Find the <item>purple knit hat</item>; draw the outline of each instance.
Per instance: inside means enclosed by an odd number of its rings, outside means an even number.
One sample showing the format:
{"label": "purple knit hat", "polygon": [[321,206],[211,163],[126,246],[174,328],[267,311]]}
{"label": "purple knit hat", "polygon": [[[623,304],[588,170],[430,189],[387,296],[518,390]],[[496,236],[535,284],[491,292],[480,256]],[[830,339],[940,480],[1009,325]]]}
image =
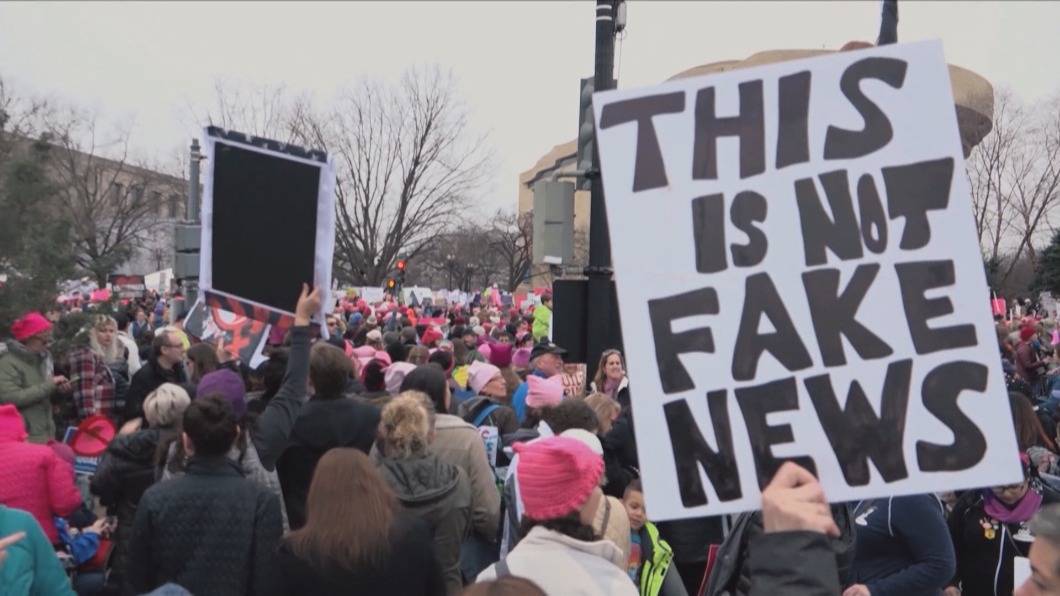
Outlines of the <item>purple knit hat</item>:
{"label": "purple knit hat", "polygon": [[219,396],[230,404],[237,419],[242,420],[247,410],[245,384],[238,374],[227,368],[223,368],[203,376],[196,389],[196,398],[201,398],[213,396]]}

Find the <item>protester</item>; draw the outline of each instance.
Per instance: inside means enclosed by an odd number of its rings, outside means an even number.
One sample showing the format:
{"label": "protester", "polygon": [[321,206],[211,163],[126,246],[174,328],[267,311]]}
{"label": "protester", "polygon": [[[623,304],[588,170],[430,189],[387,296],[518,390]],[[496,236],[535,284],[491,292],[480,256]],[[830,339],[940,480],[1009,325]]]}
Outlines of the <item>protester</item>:
{"label": "protester", "polygon": [[505,380],[505,385],[506,389],[504,399],[505,405],[510,405],[512,396],[522,381],[512,368],[512,361],[514,349],[513,345],[509,343],[499,342],[493,344],[489,358],[489,363],[498,368]]}
{"label": "protester", "polygon": [[496,366],[475,361],[469,368],[469,388],[478,396],[461,403],[460,414],[463,419],[477,428],[484,425],[496,427],[502,436],[514,432],[518,429],[518,423],[514,411],[503,403],[507,395],[507,386],[501,370]]}
{"label": "protester", "polygon": [[[248,416],[248,412],[244,382],[238,374],[227,368],[222,368],[204,376],[196,389],[196,399],[215,397],[228,403],[239,426],[239,432],[237,438],[226,455],[228,459],[237,464],[243,476],[276,496],[280,503],[281,515],[285,529],[289,522],[282,491],[282,486],[276,470],[267,469],[263,464],[251,435],[258,417],[253,415]],[[168,452],[168,460],[165,466],[162,477],[167,480],[185,474],[189,455],[184,451],[182,442],[177,441],[170,445]]]}
{"label": "protester", "polygon": [[73,388],[65,376],[54,374],[49,348],[51,341],[52,324],[39,313],[31,312],[20,317],[11,327],[12,338],[5,343],[6,351],[0,353],[0,404],[14,405],[23,419],[31,443],[44,443],[55,438],[56,432],[52,411],[52,398],[58,394],[69,394]]}
{"label": "protester", "polygon": [[629,381],[626,375],[623,357],[619,350],[610,349],[604,351],[600,358],[593,381],[590,385],[590,391],[602,393],[621,403],[629,403],[628,390]]}
{"label": "protester", "polygon": [[1019,342],[1016,348],[1016,368],[1021,378],[1031,386],[1034,391],[1034,397],[1040,394],[1040,382],[1044,377],[1046,369],[1045,364],[1041,359],[1033,342],[1036,334],[1033,326],[1024,326],[1019,333]]}
{"label": "protester", "polygon": [[130,335],[138,342],[139,342],[144,333],[150,330],[150,326],[146,314],[143,309],[137,308],[134,316],[135,320],[130,324]]}
{"label": "protester", "polygon": [[365,388],[365,392],[360,396],[370,404],[380,408],[384,406],[389,400],[391,396],[386,387],[386,378],[387,364],[383,361],[377,358],[372,358],[361,370],[361,381]]}
{"label": "protester", "polygon": [[37,520],[50,543],[57,544],[58,538],[52,517],[62,517],[72,513],[82,506],[81,495],[74,482],[74,474],[71,465],[59,457],[54,450],[46,446],[29,443],[23,420],[14,406],[6,404],[0,406],[0,466],[0,504],[29,512]]}
{"label": "protester", "polygon": [[1014,484],[967,492],[957,502],[950,516],[949,526],[957,563],[957,572],[946,595],[959,593],[968,596],[990,595],[1005,596],[1013,594],[1013,559],[1017,556],[1026,557],[1034,537],[1028,524],[1042,506],[1041,485],[1028,457],[1021,454],[1024,474],[1023,480]]}
{"label": "protester", "polygon": [[444,375],[439,368],[433,365],[426,365],[415,369],[404,379],[401,390],[422,392],[428,396],[435,410],[434,437],[430,449],[442,461],[456,466],[462,470],[469,480],[471,487],[471,522],[474,535],[490,543],[496,540],[500,511],[500,496],[497,490],[495,476],[491,469],[481,437],[475,428],[457,416],[448,414],[450,396]]}
{"label": "protester", "polygon": [[676,570],[670,570],[674,552],[668,543],[661,539],[657,527],[647,520],[644,503],[643,489],[639,479],[629,483],[625,489],[622,503],[629,518],[631,547],[627,567],[630,577],[639,588],[641,596],[685,596],[687,592]]}
{"label": "protester", "polygon": [[[530,356],[530,364],[531,370],[529,374],[542,378],[552,377],[563,372],[563,356],[567,353],[564,349],[550,342],[543,342],[534,346]],[[526,415],[526,400],[529,389],[529,384],[525,380],[517,389],[512,398],[512,407],[515,412],[520,423],[524,422]]]}
{"label": "protester", "polygon": [[[205,375],[218,370],[221,366],[217,347],[208,343],[200,343],[192,346],[187,350],[184,361],[185,371],[191,387],[196,387]],[[190,397],[195,397],[194,393],[189,392]]]}
{"label": "protester", "polygon": [[289,441],[277,463],[277,467],[291,529],[300,528],[306,521],[306,499],[317,462],[328,450],[338,447],[356,448],[367,454],[375,439],[379,418],[379,409],[344,396],[343,391],[347,380],[353,373],[351,362],[341,350],[327,344],[318,343],[310,350],[309,381],[314,394],[302,407],[290,435]]}
{"label": "protester", "polygon": [[136,340],[130,333],[130,318],[126,312],[121,311],[114,314],[114,319],[118,328],[117,338],[125,349],[126,361],[128,368],[128,374],[129,378],[137,372],[142,365]]}
{"label": "protester", "polygon": [[165,383],[151,393],[144,402],[144,411],[148,428],[116,437],[106,449],[90,482],[91,492],[97,496],[109,515],[116,516],[117,521],[116,542],[111,561],[111,573],[107,583],[125,590],[127,550],[138,505],[143,494],[157,480],[156,462],[160,445],[165,445],[178,436],[177,426],[191,401],[185,390],[177,385]]}
{"label": "protester", "polygon": [[4,537],[0,542],[0,593],[7,595],[74,596],[70,581],[62,567],[52,544],[46,536],[38,523],[29,513],[0,504],[0,536]]}
{"label": "protester", "polygon": [[460,570],[460,548],[470,526],[471,487],[463,470],[438,458],[429,448],[434,424],[433,409],[426,395],[413,391],[402,393],[384,407],[381,416],[378,441],[380,456],[378,462],[382,475],[391,487],[406,510],[429,523],[433,539],[434,551],[445,578],[446,592],[451,596],[458,595],[463,585]]}
{"label": "protester", "polygon": [[622,411],[621,405],[611,397],[603,393],[593,393],[585,398],[585,403],[591,407],[599,420],[599,434],[604,435],[608,434],[619,417]]}
{"label": "protester", "polygon": [[954,576],[956,561],[946,521],[945,507],[934,494],[924,494],[860,501],[854,508],[856,537],[853,569],[855,585],[844,591],[845,596],[887,596],[911,595],[937,596]]}
{"label": "protester", "polygon": [[1028,555],[1031,574],[1014,592],[1014,596],[1042,596],[1060,594],[1060,505],[1050,505],[1042,509],[1031,521],[1030,530],[1035,538]]}
{"label": "protester", "polygon": [[512,575],[527,578],[539,585],[546,594],[637,595],[637,590],[624,570],[627,563],[620,549],[608,540],[600,540],[590,526],[603,497],[599,484],[603,471],[603,460],[580,441],[566,437],[552,437],[514,446],[521,460],[518,472],[518,480],[524,503],[524,537],[506,557],[480,574],[479,581]]}
{"label": "protester", "polygon": [[345,595],[355,586],[357,594],[387,596],[405,594],[440,596],[446,593],[443,576],[431,544],[432,538],[430,524],[404,509],[383,477],[359,449],[337,448],[326,452],[318,461],[308,493],[305,525],[284,538],[278,552],[278,565],[282,580],[281,594]]}
{"label": "protester", "polygon": [[188,381],[183,366],[185,348],[177,335],[169,331],[159,331],[152,341],[150,358],[132,378],[125,402],[124,421],[143,417],[143,402],[147,395],[164,383],[183,384]]}
{"label": "protester", "polygon": [[541,342],[548,339],[550,334],[552,313],[552,293],[547,291],[541,295],[541,303],[534,308],[534,314],[532,332],[533,338],[535,342]]}
{"label": "protester", "polygon": [[129,551],[128,574],[130,585],[141,592],[148,591],[172,581],[195,594],[249,595],[272,592],[278,584],[273,554],[283,531],[279,503],[274,494],[243,477],[238,465],[225,457],[239,434],[236,418],[228,401],[215,397],[199,397],[184,412],[182,441],[189,458],[186,475],[154,485],[144,493],[137,511]]}
{"label": "protester", "polygon": [[79,421],[97,414],[116,420],[118,413],[115,409],[116,393],[116,379],[108,365],[120,362],[125,362],[124,347],[117,339],[117,325],[112,317],[105,315],[96,315],[91,318],[88,327],[77,337],[82,344],[69,352],[66,359],[66,367],[71,376],[74,389],[72,396]]}

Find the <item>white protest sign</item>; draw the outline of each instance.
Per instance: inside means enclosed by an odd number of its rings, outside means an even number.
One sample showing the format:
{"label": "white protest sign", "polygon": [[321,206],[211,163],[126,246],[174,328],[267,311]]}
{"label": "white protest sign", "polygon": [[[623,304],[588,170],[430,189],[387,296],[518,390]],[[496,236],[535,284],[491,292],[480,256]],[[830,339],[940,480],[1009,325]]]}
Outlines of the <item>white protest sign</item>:
{"label": "white protest sign", "polygon": [[1012,483],[1021,479],[1018,452],[988,303],[981,297],[989,295],[976,238],[948,72],[938,41],[868,49],[669,82],[653,88],[602,92],[593,97],[619,304],[648,512],[652,519],[674,519],[759,509],[760,491],[783,461],[792,459],[816,472],[831,502]]}

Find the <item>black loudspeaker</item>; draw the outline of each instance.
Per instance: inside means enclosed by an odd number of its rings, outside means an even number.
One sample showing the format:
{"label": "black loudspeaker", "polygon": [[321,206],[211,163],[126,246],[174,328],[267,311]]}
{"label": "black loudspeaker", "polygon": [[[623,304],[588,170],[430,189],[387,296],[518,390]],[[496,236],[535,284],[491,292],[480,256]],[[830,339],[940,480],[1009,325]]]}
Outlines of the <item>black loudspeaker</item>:
{"label": "black loudspeaker", "polygon": [[563,359],[567,362],[585,363],[587,349],[586,336],[587,294],[587,280],[583,279],[555,280],[552,285],[553,303],[552,341],[569,352]]}

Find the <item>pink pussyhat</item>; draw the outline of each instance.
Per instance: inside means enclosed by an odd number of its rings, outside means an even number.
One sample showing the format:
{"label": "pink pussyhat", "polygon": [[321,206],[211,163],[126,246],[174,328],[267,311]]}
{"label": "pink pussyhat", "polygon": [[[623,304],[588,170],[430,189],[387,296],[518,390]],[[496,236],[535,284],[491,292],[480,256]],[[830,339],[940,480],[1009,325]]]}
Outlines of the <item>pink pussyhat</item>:
{"label": "pink pussyhat", "polygon": [[547,379],[533,375],[527,376],[528,390],[526,401],[526,406],[535,408],[546,407],[553,407],[559,404],[563,398],[564,388],[561,375],[556,375]]}
{"label": "pink pussyhat", "polygon": [[593,491],[598,485],[604,469],[603,459],[579,440],[567,437],[551,437],[529,442],[517,443],[513,448],[520,458],[516,473],[519,491],[523,501],[526,516],[534,520],[547,520],[559,518],[579,510],[586,503]]}

